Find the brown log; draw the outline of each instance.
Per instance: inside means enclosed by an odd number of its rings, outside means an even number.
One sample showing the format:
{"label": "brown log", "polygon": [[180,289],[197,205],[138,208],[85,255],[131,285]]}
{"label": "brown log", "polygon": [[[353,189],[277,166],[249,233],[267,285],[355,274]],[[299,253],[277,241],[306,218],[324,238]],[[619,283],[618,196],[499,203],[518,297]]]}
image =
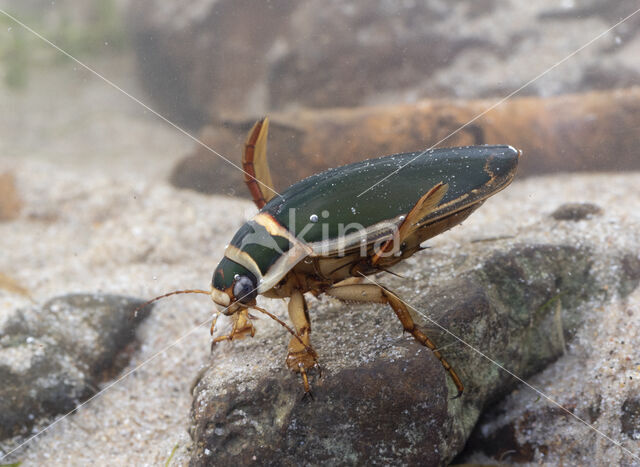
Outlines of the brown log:
{"label": "brown log", "polygon": [[[486,111],[497,103],[493,100],[430,100],[411,105],[320,110],[306,110],[272,115],[268,154],[276,189],[280,190],[305,177],[328,168],[366,159],[401,152],[418,151],[436,144],[441,147],[481,144],[510,144],[524,151],[518,176],[528,176],[555,172],[640,170],[640,87],[619,90],[559,96],[550,98],[528,97],[514,98]],[[174,185],[212,193],[224,193],[248,196],[242,185],[242,173],[202,147],[198,147],[193,153],[175,167],[172,177]],[[239,164],[243,140],[254,121],[241,122],[225,122],[207,127],[201,135],[203,142]]]}

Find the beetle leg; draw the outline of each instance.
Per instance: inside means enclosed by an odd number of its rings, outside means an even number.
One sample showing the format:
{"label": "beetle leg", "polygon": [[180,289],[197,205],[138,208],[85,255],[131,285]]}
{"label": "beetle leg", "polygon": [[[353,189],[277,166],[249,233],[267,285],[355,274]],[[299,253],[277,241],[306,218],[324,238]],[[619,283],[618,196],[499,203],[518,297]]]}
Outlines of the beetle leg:
{"label": "beetle leg", "polygon": [[302,378],[305,394],[310,392],[310,387],[307,374],[307,370],[317,366],[317,355],[310,345],[310,335],[311,329],[307,305],[303,295],[300,291],[294,290],[291,296],[288,306],[289,316],[296,332],[296,336],[292,336],[289,343],[286,361],[288,368],[295,372],[299,372]]}
{"label": "beetle leg", "polygon": [[365,278],[360,276],[361,277],[350,277],[339,282],[333,285],[333,287],[343,287],[349,285],[355,285],[360,284],[363,282]]}
{"label": "beetle leg", "polygon": [[384,303],[390,304],[403,326],[404,330],[408,332],[420,343],[430,349],[439,360],[444,368],[450,375],[458,391],[456,398],[461,396],[464,389],[463,384],[453,368],[444,358],[438,350],[435,345],[418,327],[413,320],[406,305],[395,295],[391,292],[375,284],[362,284],[358,285],[349,285],[333,287],[326,290],[326,294],[345,301]]}
{"label": "beetle leg", "polygon": [[232,315],[233,325],[231,332],[227,335],[219,336],[213,339],[212,346],[221,341],[244,338],[248,333],[253,338],[255,334],[255,328],[251,321],[248,309],[243,309]]}
{"label": "beetle leg", "polygon": [[273,185],[266,156],[266,148],[268,129],[268,119],[264,118],[256,123],[251,130],[245,143],[245,147],[242,159],[242,164],[244,172],[244,180],[258,209],[261,209],[276,193],[273,189]]}
{"label": "beetle leg", "polygon": [[437,184],[422,196],[413,207],[399,226],[396,238],[388,239],[382,246],[371,258],[370,263],[373,266],[377,265],[381,258],[400,249],[400,245],[418,228],[419,222],[427,216],[431,212],[435,210],[448,190],[448,184],[441,183]]}

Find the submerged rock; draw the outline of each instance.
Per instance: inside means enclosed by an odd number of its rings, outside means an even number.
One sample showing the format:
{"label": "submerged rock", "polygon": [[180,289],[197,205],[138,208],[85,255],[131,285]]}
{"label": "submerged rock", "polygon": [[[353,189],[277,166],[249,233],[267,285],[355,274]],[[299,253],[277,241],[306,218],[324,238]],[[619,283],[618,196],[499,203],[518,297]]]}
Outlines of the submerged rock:
{"label": "submerged rock", "polygon": [[550,216],[556,220],[565,221],[580,221],[602,213],[602,209],[597,205],[590,203],[569,203],[561,205]]}
{"label": "submerged rock", "polygon": [[43,305],[14,311],[5,316],[0,324],[0,428],[0,439],[29,433],[30,428],[42,418],[68,412],[96,392],[100,383],[113,377],[128,361],[127,347],[135,340],[135,328],[140,321],[148,315],[149,307],[134,317],[131,312],[144,302],[135,298],[113,295],[87,294],[73,294],[53,298]]}
{"label": "submerged rock", "polygon": [[[310,304],[314,340],[323,366],[322,378],[313,380],[313,400],[301,400],[302,388],[298,378],[282,367],[272,365],[273,355],[284,355],[286,350],[278,340],[258,336],[258,346],[234,342],[234,350],[214,351],[213,362],[195,387],[192,414],[192,465],[255,461],[267,465],[295,465],[302,459],[311,466],[326,463],[378,464],[399,463],[434,465],[449,463],[463,448],[482,410],[517,387],[520,382],[498,364],[523,379],[535,374],[562,355],[584,319],[584,313],[607,300],[611,279],[604,284],[596,266],[604,260],[596,248],[550,243],[515,244],[507,250],[504,242],[477,242],[451,258],[418,257],[405,279],[384,280],[420,314],[416,316],[462,379],[466,390],[460,399],[454,399],[457,390],[436,358],[411,338],[399,335],[400,325],[390,309],[328,301]],[[606,258],[622,270],[623,254]],[[411,297],[411,290],[427,288],[428,292]],[[437,328],[436,322],[464,342]],[[470,348],[480,349],[492,361]]]}
{"label": "submerged rock", "polygon": [[636,440],[640,440],[640,397],[636,397],[634,398],[630,398],[625,401],[622,407],[623,415],[621,419],[622,431],[631,439]]}

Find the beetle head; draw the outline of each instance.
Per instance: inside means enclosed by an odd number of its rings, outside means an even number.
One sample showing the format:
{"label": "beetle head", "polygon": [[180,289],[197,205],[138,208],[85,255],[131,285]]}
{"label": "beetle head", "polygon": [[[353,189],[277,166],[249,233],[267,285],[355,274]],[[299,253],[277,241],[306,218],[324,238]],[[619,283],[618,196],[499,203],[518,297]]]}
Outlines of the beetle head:
{"label": "beetle head", "polygon": [[255,305],[258,284],[255,275],[248,270],[243,266],[225,257],[224,257],[215,269],[212,280],[211,295],[213,301],[221,307],[225,308],[224,315],[230,315],[247,306]]}

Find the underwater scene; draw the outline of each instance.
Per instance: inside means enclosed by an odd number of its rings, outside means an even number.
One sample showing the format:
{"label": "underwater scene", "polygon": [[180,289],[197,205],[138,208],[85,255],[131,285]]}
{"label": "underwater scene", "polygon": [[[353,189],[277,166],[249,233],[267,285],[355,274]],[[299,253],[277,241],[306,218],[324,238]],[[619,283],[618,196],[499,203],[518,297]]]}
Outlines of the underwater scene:
{"label": "underwater scene", "polygon": [[197,0],[0,0],[0,466],[65,465],[640,465],[640,2],[633,0],[457,0]]}

